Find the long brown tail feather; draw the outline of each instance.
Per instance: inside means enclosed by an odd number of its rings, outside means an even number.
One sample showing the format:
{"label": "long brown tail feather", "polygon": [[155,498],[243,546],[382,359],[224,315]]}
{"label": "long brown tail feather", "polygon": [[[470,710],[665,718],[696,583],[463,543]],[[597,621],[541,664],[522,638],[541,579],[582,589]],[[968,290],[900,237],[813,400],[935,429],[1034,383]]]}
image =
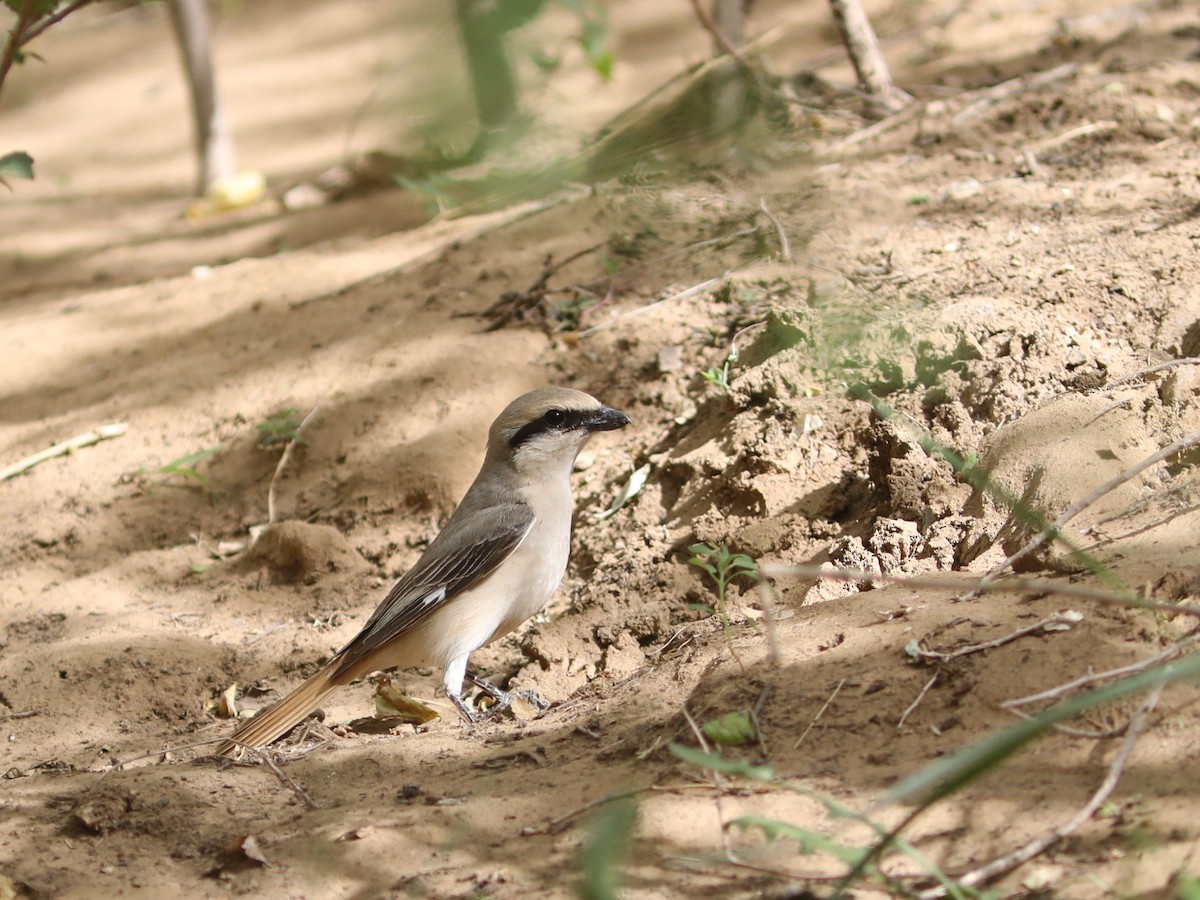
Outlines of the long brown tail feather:
{"label": "long brown tail feather", "polygon": [[217,755],[234,756],[241,747],[262,748],[285,734],[318,707],[322,700],[344,683],[343,679],[336,677],[336,658],[274,705],[243,723],[236,729],[232,736],[217,749]]}

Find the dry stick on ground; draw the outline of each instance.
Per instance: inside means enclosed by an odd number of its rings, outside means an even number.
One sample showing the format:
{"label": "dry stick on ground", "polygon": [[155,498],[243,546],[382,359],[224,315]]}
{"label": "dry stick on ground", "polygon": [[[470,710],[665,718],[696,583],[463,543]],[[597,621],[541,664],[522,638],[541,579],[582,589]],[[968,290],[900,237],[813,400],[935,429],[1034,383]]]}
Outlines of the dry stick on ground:
{"label": "dry stick on ground", "polygon": [[1041,154],[1078,139],[1096,134],[1102,134],[1114,131],[1119,127],[1117,121],[1107,120],[1090,122],[1067,131],[1057,136],[1035,143],[1031,149],[1036,154]]}
{"label": "dry stick on ground", "polygon": [[292,437],[281,456],[274,473],[268,491],[268,526],[275,523],[275,491],[276,483],[285,468],[293,450],[299,442],[301,432],[315,415],[321,406],[318,402],[295,429]]}
{"label": "dry stick on ground", "polygon": [[1059,534],[1063,526],[1085,509],[1116,488],[1131,480],[1145,470],[1174,455],[1200,441],[1200,431],[1196,431],[1158,451],[1096,488],[1083,498],[1070,506],[1055,520],[1024,546],[997,565],[981,579],[980,586],[986,586],[1019,560],[1025,557]]}
{"label": "dry stick on ground", "polygon": [[964,586],[973,591],[986,592],[1009,590],[1025,593],[1054,594],[1091,600],[1102,603],[1143,609],[1185,613],[1200,618],[1200,606],[1153,601],[1104,589],[1012,575],[1002,580],[984,584],[977,578],[965,579],[934,576],[911,576],[864,571],[847,568],[829,569],[817,565],[797,566],[783,566],[766,563],[759,566],[765,577],[775,578],[786,576],[821,579],[842,582],[867,582],[878,585],[896,584],[904,586],[951,590],[961,590]]}
{"label": "dry stick on ground", "polygon": [[846,678],[842,678],[831,693],[821,708],[813,718],[793,746],[793,750],[798,749],[806,738],[808,734],[823,715],[837,696],[846,681]]}
{"label": "dry stick on ground", "polygon": [[1200,357],[1188,357],[1173,360],[1138,370],[1105,385],[1103,390],[1107,391],[1143,377],[1144,376],[1180,366],[1189,365],[1200,365]]}
{"label": "dry stick on ground", "polygon": [[951,118],[951,125],[960,126],[977,119],[997,104],[1007,99],[1045,86],[1074,74],[1078,68],[1077,63],[1067,63],[1041,73],[1017,77],[993,86],[985,90],[982,97],[967,106]]}
{"label": "dry stick on ground", "polygon": [[967,645],[946,653],[924,649],[918,645],[914,648],[913,653],[921,658],[945,662],[970,654],[999,647],[1025,636],[1046,630],[1057,631],[1068,630],[1083,619],[1083,614],[1070,610],[1053,613],[1038,622],[992,640]]}
{"label": "dry stick on ground", "polygon": [[95,430],[82,434],[32,455],[12,465],[0,470],[0,481],[7,480],[30,469],[43,462],[56,457],[68,455],[75,450],[96,444],[125,434],[128,426],[122,422],[101,426]]}
{"label": "dry stick on ground", "polygon": [[902,729],[909,716],[917,709],[927,694],[933,687],[936,683],[940,675],[940,667],[925,683],[918,695],[910,705],[904,711],[897,723],[897,730]]}
{"label": "dry stick on ground", "polygon": [[[1075,832],[1090,819],[1111,794],[1117,785],[1133,750],[1145,727],[1147,719],[1159,701],[1165,686],[1160,684],[1150,692],[1130,721],[1126,735],[1113,760],[1104,779],[1089,801],[1068,821],[1007,854],[997,858],[958,877],[955,881],[960,885],[970,888],[993,881],[1045,852]],[[945,887],[938,887],[916,895],[923,900],[936,900],[946,895]]]}
{"label": "dry stick on ground", "polygon": [[884,59],[874,30],[859,0],[830,0],[830,7],[861,86],[883,110],[893,113],[898,111],[913,99],[909,95],[895,87]]}
{"label": "dry stick on ground", "polygon": [[[186,750],[208,746],[217,743],[224,743],[227,738],[215,738],[207,740],[195,742],[139,755],[126,760],[113,759],[109,767],[100,774],[101,779],[115,771],[123,771],[125,767],[132,763]],[[239,743],[240,746],[256,753],[281,781],[286,786],[310,809],[317,809],[316,804],[308,794],[293,780],[288,777],[269,756],[266,750]],[[232,765],[231,761],[215,757],[206,757],[210,761],[219,759],[222,765]]]}
{"label": "dry stick on ground", "polygon": [[1137,673],[1167,661],[1176,656],[1186,648],[1200,641],[1200,634],[1192,634],[1156,656],[1125,666],[1100,672],[1091,672],[1056,687],[1023,697],[1005,701],[1000,704],[1001,708],[1009,709],[1049,700],[1056,700],[1078,689],[1094,684]]}
{"label": "dry stick on ground", "polygon": [[733,270],[710,279],[647,305],[630,311],[584,330],[578,334],[579,340],[612,326],[631,317],[643,314],[667,303],[696,296],[708,289],[719,285]]}
{"label": "dry stick on ground", "polygon": [[852,133],[830,145],[828,149],[832,154],[851,148],[894,129],[916,117],[924,110],[924,104],[913,103],[898,113]]}
{"label": "dry stick on ground", "polygon": [[760,198],[760,209],[775,228],[777,233],[780,245],[780,257],[782,261],[789,262],[793,260],[790,244],[785,230],[782,223],[771,211],[767,206],[764,198]]}
{"label": "dry stick on ground", "polygon": [[521,836],[528,836],[560,833],[576,818],[586,812],[615,801],[632,798],[654,789],[653,785],[647,787],[610,794],[595,799],[550,820],[541,826],[527,826],[520,831]]}
{"label": "dry stick on ground", "polygon": [[549,279],[559,271],[571,263],[605,246],[606,241],[601,241],[574,253],[555,263],[547,259],[539,276],[523,293],[506,293],[495,303],[482,313],[483,317],[493,319],[484,330],[489,332],[500,329],[521,314],[542,302],[547,294]]}
{"label": "dry stick on ground", "polygon": [[[1120,736],[1127,731],[1129,722],[1102,731],[1096,731],[1068,726],[1056,723],[1051,726],[1055,731],[1065,735],[1093,740],[1104,740]],[[1007,709],[1006,711],[1021,719],[1032,720],[1034,716],[1017,709]]]}

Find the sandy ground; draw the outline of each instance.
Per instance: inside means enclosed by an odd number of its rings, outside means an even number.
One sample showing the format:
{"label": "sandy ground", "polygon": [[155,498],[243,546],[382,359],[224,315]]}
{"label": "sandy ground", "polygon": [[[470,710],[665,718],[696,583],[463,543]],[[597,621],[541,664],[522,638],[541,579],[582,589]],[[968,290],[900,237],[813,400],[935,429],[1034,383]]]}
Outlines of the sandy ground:
{"label": "sandy ground", "polygon": [[[0,896],[191,897],[572,896],[606,797],[629,793],[637,805],[622,872],[630,897],[794,896],[826,892],[839,864],[729,824],[752,814],[866,843],[804,790],[864,808],[903,776],[1016,721],[1001,703],[1158,654],[1189,633],[1193,619],[1043,591],[957,602],[964,573],[981,574],[1028,537],[997,497],[1004,490],[1052,516],[1157,450],[1200,429],[1200,381],[1191,365],[1145,370],[1200,355],[1197,21],[1182,4],[981,2],[873,5],[888,56],[920,109],[864,134],[850,95],[799,84],[789,133],[760,128],[753,150],[726,141],[695,158],[666,146],[614,181],[429,222],[429,198],[400,190],[357,192],[319,208],[287,213],[273,205],[193,223],[184,217],[192,175],[183,91],[161,7],[151,6],[80,21],[45,40],[36,78],[18,71],[0,108],[0,149],[28,148],[39,177],[0,196],[0,466],[106,423],[126,423],[125,435],[52,460],[0,485],[0,723]],[[463,726],[435,693],[440,673],[404,671],[395,680],[448,714],[422,727],[375,721],[369,683],[339,691],[313,728],[280,748],[278,770],[206,762],[205,751],[232,728],[218,701],[236,683],[241,706],[265,706],[345,642],[437,530],[476,471],[487,424],[513,395],[548,382],[583,388],[631,414],[634,427],[596,439],[579,462],[573,567],[546,614],[474,657],[479,671],[555,701],[545,717]],[[265,172],[273,196],[373,149],[419,154],[432,133],[459,145],[471,138],[452,24],[439,4],[270,3],[228,7],[219,26],[217,62],[244,167]],[[1083,829],[998,884],[1003,894],[1167,896],[1173,875],[1197,866],[1200,723],[1193,688],[1172,686],[1151,715],[1115,794]],[[908,838],[947,871],[964,872],[1068,820],[1102,782],[1137,697],[1092,711],[1069,733],[1042,738],[992,776],[918,818]],[[524,72],[541,126],[523,153],[561,153],[707,51],[686,9],[625,2],[611,8],[618,73],[606,88],[570,49],[571,21],[553,16],[521,46],[566,47],[562,71],[546,81]],[[1199,586],[1194,455],[1180,455],[1127,480],[1072,520],[1067,535],[1113,578],[1163,603],[1193,602]],[[771,612],[747,580],[731,587],[726,638],[709,581],[687,561],[694,542],[722,543],[765,564],[832,563],[947,578],[945,586],[874,589],[781,576]],[[759,3],[753,31],[781,27],[769,50],[774,71],[851,82],[821,3]],[[690,725],[756,706],[761,740],[722,753],[775,769],[772,782],[713,781],[666,746],[698,743]],[[234,553],[263,522],[279,449],[260,449],[258,425],[283,408],[316,412],[274,493],[278,519],[293,522],[277,553]],[[551,276],[547,300],[497,331],[481,315],[505,293],[528,291],[547,263],[596,246]],[[1000,488],[983,496],[920,447],[921,430],[978,461]],[[947,651],[1003,637],[1067,609],[1080,620],[938,663],[915,663],[905,647]],[[1058,546],[1019,566],[1058,585],[1105,586]],[[649,465],[647,486],[613,517],[597,520],[635,469]],[[846,388],[863,383],[898,413],[884,420]],[[699,374],[723,363],[736,340],[728,393]],[[163,468],[203,450],[195,479]],[[1057,70],[1006,95],[991,85]],[[902,856],[886,864],[898,877],[918,870]]]}

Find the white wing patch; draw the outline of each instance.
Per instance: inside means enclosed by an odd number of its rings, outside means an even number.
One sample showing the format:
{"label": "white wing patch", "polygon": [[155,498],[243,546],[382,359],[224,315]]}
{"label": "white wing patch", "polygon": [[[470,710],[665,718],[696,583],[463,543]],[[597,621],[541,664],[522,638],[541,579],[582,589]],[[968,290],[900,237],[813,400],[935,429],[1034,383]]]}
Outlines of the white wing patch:
{"label": "white wing patch", "polygon": [[445,586],[441,586],[427,595],[420,601],[423,607],[428,607],[440,602],[445,598],[447,592]]}

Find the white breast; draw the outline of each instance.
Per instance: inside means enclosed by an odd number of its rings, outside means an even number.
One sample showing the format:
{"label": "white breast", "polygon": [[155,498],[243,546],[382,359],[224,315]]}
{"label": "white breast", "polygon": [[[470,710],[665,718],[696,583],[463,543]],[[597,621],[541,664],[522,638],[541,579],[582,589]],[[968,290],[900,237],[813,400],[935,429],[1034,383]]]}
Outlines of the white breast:
{"label": "white breast", "polygon": [[563,479],[564,491],[557,484],[540,487],[530,499],[534,509],[550,513],[538,516],[522,543],[485,581],[455,597],[413,629],[396,649],[403,658],[392,664],[402,666],[423,665],[442,666],[510,632],[545,606],[561,582],[569,557],[572,507],[569,482]]}

